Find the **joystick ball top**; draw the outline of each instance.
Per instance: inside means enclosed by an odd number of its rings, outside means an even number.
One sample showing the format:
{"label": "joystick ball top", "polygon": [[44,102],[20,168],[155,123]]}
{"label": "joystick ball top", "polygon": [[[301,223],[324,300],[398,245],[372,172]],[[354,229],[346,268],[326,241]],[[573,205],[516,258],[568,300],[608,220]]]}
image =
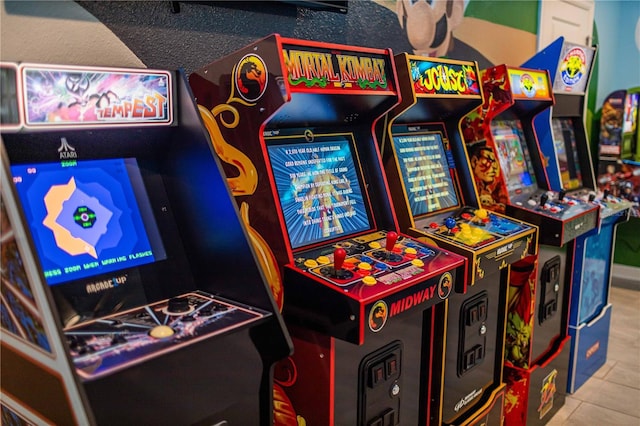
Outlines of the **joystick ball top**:
{"label": "joystick ball top", "polygon": [[445,219],[444,224],[449,230],[453,229],[456,225],[456,221],[454,218],[450,217],[449,217]]}
{"label": "joystick ball top", "polygon": [[339,270],[341,269],[346,256],[346,251],[342,248],[337,248],[334,252],[334,268],[335,270]]}
{"label": "joystick ball top", "polygon": [[479,209],[477,210],[476,210],[475,214],[478,218],[482,220],[487,218],[488,214],[487,210],[485,209]]}
{"label": "joystick ball top", "polygon": [[386,238],[386,250],[388,251],[392,251],[394,247],[398,237],[398,233],[391,231],[387,233]]}

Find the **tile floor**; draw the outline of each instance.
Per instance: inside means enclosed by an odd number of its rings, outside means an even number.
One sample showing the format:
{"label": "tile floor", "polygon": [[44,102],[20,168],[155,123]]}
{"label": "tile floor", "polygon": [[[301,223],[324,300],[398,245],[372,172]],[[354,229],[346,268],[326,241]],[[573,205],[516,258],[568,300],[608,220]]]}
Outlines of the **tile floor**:
{"label": "tile floor", "polygon": [[573,394],[567,395],[565,404],[547,424],[551,426],[630,425],[640,426],[640,279],[628,280],[614,278],[610,294],[610,300],[612,304],[612,317],[607,362],[582,386]]}

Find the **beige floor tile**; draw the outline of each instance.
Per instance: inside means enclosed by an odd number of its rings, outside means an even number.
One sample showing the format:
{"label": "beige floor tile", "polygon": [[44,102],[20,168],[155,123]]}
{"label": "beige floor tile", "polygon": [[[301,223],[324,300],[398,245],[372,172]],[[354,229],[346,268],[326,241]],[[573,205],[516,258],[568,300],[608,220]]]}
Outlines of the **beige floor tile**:
{"label": "beige floor tile", "polygon": [[638,365],[623,363],[625,362],[617,362],[603,378],[608,382],[614,383],[626,386],[640,390],[640,370]]}
{"label": "beige floor tile", "polygon": [[640,390],[614,383],[591,377],[572,397],[581,401],[622,413],[631,416],[636,416],[640,421]]}
{"label": "beige floor tile", "polygon": [[566,421],[561,426],[601,426],[605,425],[610,426],[638,426],[640,423],[640,418],[632,416],[586,402],[582,402]]}

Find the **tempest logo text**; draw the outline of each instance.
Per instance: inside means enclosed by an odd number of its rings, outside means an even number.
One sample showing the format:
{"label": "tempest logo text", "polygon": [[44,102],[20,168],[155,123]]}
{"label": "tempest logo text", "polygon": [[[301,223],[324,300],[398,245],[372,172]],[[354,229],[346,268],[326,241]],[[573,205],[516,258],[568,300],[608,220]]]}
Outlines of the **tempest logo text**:
{"label": "tempest logo text", "polygon": [[103,107],[96,108],[96,114],[98,118],[102,120],[119,119],[162,119],[166,117],[166,111],[167,98],[159,93],[152,95],[147,95],[142,98],[137,98],[130,100],[125,100]]}

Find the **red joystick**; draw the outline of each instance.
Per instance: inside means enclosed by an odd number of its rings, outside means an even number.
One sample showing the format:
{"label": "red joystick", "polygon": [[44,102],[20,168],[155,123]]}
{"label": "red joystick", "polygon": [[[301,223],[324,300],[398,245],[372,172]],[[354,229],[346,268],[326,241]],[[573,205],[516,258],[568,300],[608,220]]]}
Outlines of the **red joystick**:
{"label": "red joystick", "polygon": [[337,271],[342,269],[342,266],[346,257],[346,251],[342,248],[337,248],[334,252],[334,270]]}
{"label": "red joystick", "polygon": [[387,233],[386,238],[386,250],[390,252],[394,250],[393,249],[398,238],[398,234],[395,232],[391,231]]}

